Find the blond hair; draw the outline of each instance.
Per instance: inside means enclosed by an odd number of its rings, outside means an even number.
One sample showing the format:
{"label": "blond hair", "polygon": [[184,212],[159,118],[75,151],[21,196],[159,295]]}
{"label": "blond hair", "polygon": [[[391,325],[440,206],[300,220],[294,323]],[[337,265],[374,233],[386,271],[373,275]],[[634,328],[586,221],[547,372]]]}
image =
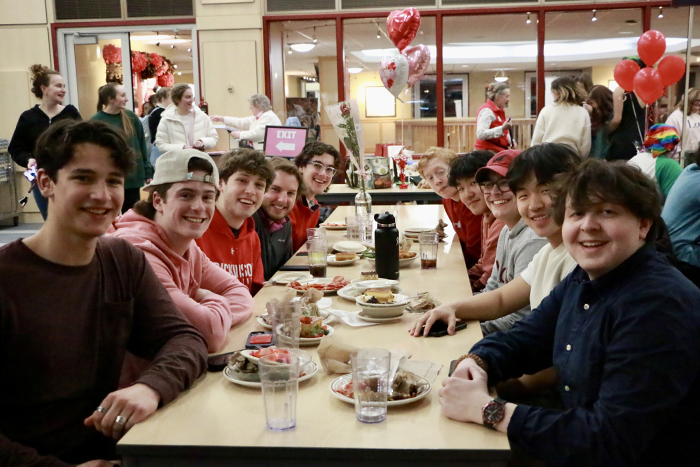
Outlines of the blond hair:
{"label": "blond hair", "polygon": [[421,176],[425,176],[423,172],[425,168],[433,159],[437,158],[445,162],[449,166],[452,161],[457,157],[456,153],[450,149],[439,147],[430,147],[425,152],[419,160],[417,165],[417,169]]}

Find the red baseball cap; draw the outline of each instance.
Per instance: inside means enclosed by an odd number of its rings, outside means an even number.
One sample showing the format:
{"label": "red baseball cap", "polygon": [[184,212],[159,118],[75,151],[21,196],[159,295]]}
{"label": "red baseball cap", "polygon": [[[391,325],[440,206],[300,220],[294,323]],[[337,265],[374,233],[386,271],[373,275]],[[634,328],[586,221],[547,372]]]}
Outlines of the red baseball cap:
{"label": "red baseball cap", "polygon": [[491,171],[496,173],[502,177],[506,176],[509,167],[514,158],[523,152],[517,149],[508,149],[500,152],[493,156],[486,165],[478,170],[475,175],[475,181],[480,182],[485,181],[488,177],[488,172]]}

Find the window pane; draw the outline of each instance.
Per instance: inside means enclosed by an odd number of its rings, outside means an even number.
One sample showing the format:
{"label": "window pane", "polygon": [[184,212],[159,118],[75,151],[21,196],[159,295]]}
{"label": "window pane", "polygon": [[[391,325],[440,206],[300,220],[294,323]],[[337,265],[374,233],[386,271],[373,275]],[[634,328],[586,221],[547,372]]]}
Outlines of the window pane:
{"label": "window pane", "polygon": [[505,117],[510,118],[513,125],[510,136],[517,148],[529,147],[534,121],[532,110],[536,108],[537,15],[532,15],[522,14],[504,14],[502,15],[450,16],[443,19],[445,114],[445,145],[460,153],[474,150],[477,130],[477,115],[487,99],[488,86],[501,80],[509,86],[510,97],[505,109]]}
{"label": "window pane", "polygon": [[320,140],[339,148],[338,139],[323,107],[338,103],[335,20],[325,21],[287,21],[270,23],[270,63],[273,109],[283,123],[292,126],[302,125],[309,128],[308,140]]}
{"label": "window pane", "polygon": [[384,87],[379,75],[380,61],[399,53],[386,34],[386,22],[383,18],[371,19],[350,19],[344,21],[344,38],[346,65],[346,98],[357,100],[362,120],[366,154],[375,154],[380,144],[400,144],[417,153],[422,153],[429,147],[437,144],[437,128],[435,92],[435,17],[423,16],[418,34],[409,47],[414,47],[420,44],[425,45],[430,50],[431,60],[425,76],[412,89],[402,91],[396,100]]}

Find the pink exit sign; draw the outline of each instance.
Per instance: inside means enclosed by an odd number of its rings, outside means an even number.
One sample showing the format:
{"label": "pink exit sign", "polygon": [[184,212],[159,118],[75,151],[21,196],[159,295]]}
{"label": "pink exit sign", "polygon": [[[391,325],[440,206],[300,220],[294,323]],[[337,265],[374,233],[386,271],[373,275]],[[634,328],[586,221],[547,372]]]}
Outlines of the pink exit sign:
{"label": "pink exit sign", "polygon": [[306,143],[307,128],[295,127],[271,126],[267,126],[265,135],[264,150],[265,155],[270,156],[296,157],[301,151]]}

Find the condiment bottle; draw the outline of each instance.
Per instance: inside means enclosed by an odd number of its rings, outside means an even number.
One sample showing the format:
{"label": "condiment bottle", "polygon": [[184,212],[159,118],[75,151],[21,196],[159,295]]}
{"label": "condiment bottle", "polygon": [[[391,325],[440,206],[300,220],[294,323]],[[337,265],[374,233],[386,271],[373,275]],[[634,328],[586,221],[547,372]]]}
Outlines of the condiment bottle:
{"label": "condiment bottle", "polygon": [[377,223],[377,228],[375,231],[375,251],[376,253],[375,264],[378,277],[386,279],[395,280],[399,278],[399,232],[396,226],[395,217],[387,211],[383,213],[375,214],[375,219]]}

